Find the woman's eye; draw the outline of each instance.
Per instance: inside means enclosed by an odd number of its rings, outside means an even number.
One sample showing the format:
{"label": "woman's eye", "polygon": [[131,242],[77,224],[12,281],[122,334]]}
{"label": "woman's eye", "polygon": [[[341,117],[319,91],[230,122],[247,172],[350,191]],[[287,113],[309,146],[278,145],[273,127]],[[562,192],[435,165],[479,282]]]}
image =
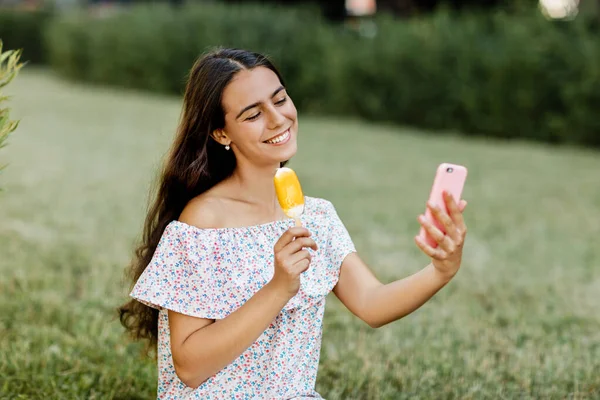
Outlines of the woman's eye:
{"label": "woman's eye", "polygon": [[247,118],[247,120],[248,120],[252,121],[257,119],[260,114],[261,113],[256,113],[258,114],[255,114]]}
{"label": "woman's eye", "polygon": [[286,102],[287,98],[288,97],[284,97],[284,98],[276,102],[275,104],[280,105]]}

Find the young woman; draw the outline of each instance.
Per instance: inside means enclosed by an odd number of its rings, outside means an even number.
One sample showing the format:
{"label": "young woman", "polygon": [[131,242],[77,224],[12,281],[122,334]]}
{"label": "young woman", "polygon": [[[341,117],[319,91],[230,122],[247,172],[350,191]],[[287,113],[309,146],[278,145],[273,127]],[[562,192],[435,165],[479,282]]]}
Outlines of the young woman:
{"label": "young woman", "polygon": [[445,235],[421,215],[419,221],[440,246],[433,248],[415,237],[416,243],[433,261],[413,276],[383,285],[358,256],[350,237],[330,201],[306,196],[302,227],[296,227],[293,220],[285,217],[277,201],[273,181],[275,170],[296,154],[298,129],[297,111],[277,70],[264,56],[242,50],[222,49],[203,56],[193,65],[185,93],[182,118],[178,133],[162,174],[157,196],[147,218],[142,242],[130,271],[134,282],[131,301],[120,308],[121,321],[135,338],[148,340],[158,353],[158,399],[296,399],[321,398],[315,389],[326,295],[333,291],[348,309],[372,327],[379,327],[409,314],[428,300],[452,278],[459,269],[466,230],[462,215],[465,203],[457,204],[446,195],[449,213],[439,208],[431,209],[447,231]]}

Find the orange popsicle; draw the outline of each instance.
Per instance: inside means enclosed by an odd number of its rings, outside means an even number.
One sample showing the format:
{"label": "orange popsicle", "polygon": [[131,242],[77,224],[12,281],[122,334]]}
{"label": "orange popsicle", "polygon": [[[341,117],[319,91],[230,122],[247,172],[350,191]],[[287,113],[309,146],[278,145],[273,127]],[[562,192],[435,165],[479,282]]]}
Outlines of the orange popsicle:
{"label": "orange popsicle", "polygon": [[277,169],[274,179],[275,188],[279,203],[285,214],[289,217],[294,219],[296,223],[296,226],[301,226],[300,217],[304,211],[304,198],[300,184],[296,174],[292,169],[285,167]]}

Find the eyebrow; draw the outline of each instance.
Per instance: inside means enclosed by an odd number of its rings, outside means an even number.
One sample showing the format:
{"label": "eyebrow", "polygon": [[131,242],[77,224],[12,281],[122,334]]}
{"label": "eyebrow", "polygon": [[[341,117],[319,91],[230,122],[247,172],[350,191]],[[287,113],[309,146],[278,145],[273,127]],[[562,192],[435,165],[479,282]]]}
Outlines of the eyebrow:
{"label": "eyebrow", "polygon": [[[240,118],[242,114],[243,114],[247,111],[261,104],[261,102],[257,102],[248,106],[241,110],[239,114],[236,117],[236,119]],[[285,89],[284,86],[280,86],[279,88],[275,90],[271,96],[271,98],[275,96],[281,91]]]}

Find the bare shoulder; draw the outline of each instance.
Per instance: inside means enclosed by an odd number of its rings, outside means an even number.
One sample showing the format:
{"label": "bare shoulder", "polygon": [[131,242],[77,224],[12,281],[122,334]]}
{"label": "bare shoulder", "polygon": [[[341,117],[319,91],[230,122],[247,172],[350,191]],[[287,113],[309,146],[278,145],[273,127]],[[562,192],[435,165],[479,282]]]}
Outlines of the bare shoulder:
{"label": "bare shoulder", "polygon": [[209,191],[193,199],[187,204],[179,217],[179,221],[192,226],[203,229],[219,228],[222,224],[223,207],[223,203],[221,199]]}

